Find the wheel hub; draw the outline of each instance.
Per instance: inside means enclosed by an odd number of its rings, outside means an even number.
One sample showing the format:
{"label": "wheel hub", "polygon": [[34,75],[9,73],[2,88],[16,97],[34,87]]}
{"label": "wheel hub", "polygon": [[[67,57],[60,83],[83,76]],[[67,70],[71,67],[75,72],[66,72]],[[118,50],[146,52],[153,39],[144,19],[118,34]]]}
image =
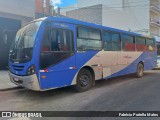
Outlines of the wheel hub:
{"label": "wheel hub", "polygon": [[89,84],[89,80],[88,76],[84,75],[80,77],[80,84],[83,86],[87,86]]}

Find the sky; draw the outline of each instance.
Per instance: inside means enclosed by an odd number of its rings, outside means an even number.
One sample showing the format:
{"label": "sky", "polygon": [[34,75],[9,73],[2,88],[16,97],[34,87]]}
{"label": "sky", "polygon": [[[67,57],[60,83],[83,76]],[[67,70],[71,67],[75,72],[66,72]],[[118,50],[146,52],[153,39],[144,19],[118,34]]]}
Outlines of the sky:
{"label": "sky", "polygon": [[53,5],[55,6],[64,7],[74,4],[78,1],[76,0],[51,0]]}

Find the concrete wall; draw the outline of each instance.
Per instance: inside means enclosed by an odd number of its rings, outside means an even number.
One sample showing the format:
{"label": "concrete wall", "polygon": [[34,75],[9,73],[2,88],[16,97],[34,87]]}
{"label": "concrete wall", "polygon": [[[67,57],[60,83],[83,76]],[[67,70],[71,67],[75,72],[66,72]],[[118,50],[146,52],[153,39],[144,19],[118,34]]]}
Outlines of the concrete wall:
{"label": "concrete wall", "polygon": [[[24,26],[25,25],[29,22],[34,19],[35,15],[35,0],[0,0],[0,55],[5,54],[2,56],[0,56],[0,69],[6,69],[6,68],[8,64],[8,60],[9,52],[11,44],[15,37],[16,33],[20,27]],[[6,36],[8,37],[5,37]]]}
{"label": "concrete wall", "polygon": [[109,8],[108,7],[104,5],[103,8],[102,17],[103,15],[103,22],[102,20],[103,25],[108,26],[125,30],[130,31],[137,32],[142,34],[149,35],[149,27],[150,14],[149,9],[150,9],[149,5],[149,1],[147,0],[140,1],[138,0],[124,0],[123,9],[124,10],[117,10]]}
{"label": "concrete wall", "polygon": [[35,0],[0,0],[0,11],[2,12],[14,14],[28,17],[34,17],[35,11]]}
{"label": "concrete wall", "polygon": [[65,14],[65,12],[81,8],[85,7],[92,6],[100,4],[105,5],[109,7],[112,7],[113,9],[122,10],[123,4],[122,5],[123,1],[124,0],[77,0],[77,3],[66,7],[61,9],[62,13]]}
{"label": "concrete wall", "polygon": [[22,24],[22,26],[26,24],[30,21],[34,19],[35,13],[35,0],[0,0],[0,16],[2,17],[14,19],[19,20],[21,20]]}
{"label": "concrete wall", "polygon": [[88,8],[83,8],[75,10],[74,10],[67,12],[66,11],[66,16],[72,18],[84,21],[98,24],[102,24],[102,5],[94,5],[96,6],[86,7]]}
{"label": "concrete wall", "polygon": [[77,0],[77,6],[80,7],[93,6],[94,5],[101,4],[114,8],[112,9],[116,9],[121,10],[123,6],[122,2],[123,4],[123,0]]}

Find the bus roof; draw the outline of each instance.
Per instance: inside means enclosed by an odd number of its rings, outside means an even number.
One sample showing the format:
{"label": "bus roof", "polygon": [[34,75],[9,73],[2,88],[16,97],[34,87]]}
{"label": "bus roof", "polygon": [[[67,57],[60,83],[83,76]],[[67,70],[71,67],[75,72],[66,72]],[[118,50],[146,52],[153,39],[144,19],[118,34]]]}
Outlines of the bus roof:
{"label": "bus roof", "polygon": [[131,35],[144,37],[148,38],[152,38],[151,37],[136,33],[127,31],[114,28],[100,25],[99,24],[91,23],[87,22],[74,19],[66,17],[57,17],[49,16],[51,17],[47,17],[39,19],[38,20],[51,21],[55,21],[59,22],[57,21],[61,22],[73,24],[79,25],[86,26],[94,28],[102,29],[110,31],[118,32]]}

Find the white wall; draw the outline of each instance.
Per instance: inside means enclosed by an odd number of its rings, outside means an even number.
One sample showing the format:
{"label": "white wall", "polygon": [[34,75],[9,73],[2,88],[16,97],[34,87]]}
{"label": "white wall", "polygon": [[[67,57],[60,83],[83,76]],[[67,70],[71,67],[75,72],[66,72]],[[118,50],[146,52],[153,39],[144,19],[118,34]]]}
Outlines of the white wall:
{"label": "white wall", "polygon": [[94,5],[94,6],[83,8],[81,8],[79,9],[66,12],[66,16],[72,18],[84,21],[98,24],[102,25],[102,5]]}
{"label": "white wall", "polygon": [[13,14],[24,16],[29,17],[34,17],[35,11],[35,0],[0,0],[0,11],[3,12]]}
{"label": "white wall", "polygon": [[142,34],[149,35],[149,32],[143,32],[147,30],[149,31],[149,26],[150,14],[149,9],[150,9],[149,5],[149,1],[147,0],[140,1],[138,0],[124,0],[124,9],[121,11],[116,10],[107,8],[107,6],[104,6],[103,13],[102,12],[103,20],[103,25],[108,26],[125,30],[129,30],[137,32],[137,31]]}
{"label": "white wall", "polygon": [[27,23],[34,19],[35,13],[35,0],[0,0],[0,16],[5,18],[9,18],[19,20],[21,21],[22,26],[26,25]]}
{"label": "white wall", "polygon": [[77,6],[80,7],[93,6],[93,5],[102,4],[110,7],[114,7],[112,8],[115,9],[121,10],[123,6],[122,2],[123,4],[123,0],[77,0]]}
{"label": "white wall", "polygon": [[82,8],[85,7],[92,6],[96,5],[101,4],[111,7],[112,7],[112,9],[122,10],[123,4],[122,5],[123,1],[124,0],[77,0],[77,3],[73,5],[62,8],[61,11],[64,15],[66,11],[70,11],[76,9]]}

